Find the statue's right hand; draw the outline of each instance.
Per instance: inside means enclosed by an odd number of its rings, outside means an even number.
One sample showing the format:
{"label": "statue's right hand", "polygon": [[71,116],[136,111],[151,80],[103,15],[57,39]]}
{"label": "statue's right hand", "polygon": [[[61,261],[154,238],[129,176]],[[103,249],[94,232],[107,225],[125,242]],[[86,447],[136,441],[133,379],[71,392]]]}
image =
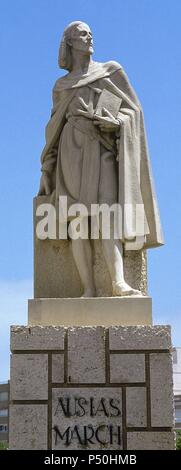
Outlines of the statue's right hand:
{"label": "statue's right hand", "polygon": [[40,181],[40,186],[38,194],[38,196],[45,195],[50,195],[51,193],[51,178],[49,174],[43,172]]}

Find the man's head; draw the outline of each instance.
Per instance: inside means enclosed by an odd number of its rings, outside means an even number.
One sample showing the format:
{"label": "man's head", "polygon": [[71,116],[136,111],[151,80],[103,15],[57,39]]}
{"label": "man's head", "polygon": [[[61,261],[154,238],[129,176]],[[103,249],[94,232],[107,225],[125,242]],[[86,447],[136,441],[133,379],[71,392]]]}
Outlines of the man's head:
{"label": "man's head", "polygon": [[92,33],[89,27],[86,23],[80,21],[76,21],[71,23],[65,28],[59,51],[59,60],[58,60],[60,68],[64,68],[71,71],[71,51],[72,49],[86,55],[91,55],[93,52],[93,44]]}

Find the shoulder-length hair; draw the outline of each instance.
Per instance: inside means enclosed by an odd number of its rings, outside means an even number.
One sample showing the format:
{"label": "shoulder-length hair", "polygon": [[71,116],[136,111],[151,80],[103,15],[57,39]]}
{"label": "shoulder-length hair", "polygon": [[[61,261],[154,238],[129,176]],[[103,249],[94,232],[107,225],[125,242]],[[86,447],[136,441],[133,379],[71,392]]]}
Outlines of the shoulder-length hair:
{"label": "shoulder-length hair", "polygon": [[71,47],[68,43],[71,38],[72,31],[78,26],[78,25],[84,23],[81,21],[74,21],[69,24],[65,29],[61,40],[59,51],[58,59],[58,63],[59,67],[68,70],[70,73],[72,66]]}

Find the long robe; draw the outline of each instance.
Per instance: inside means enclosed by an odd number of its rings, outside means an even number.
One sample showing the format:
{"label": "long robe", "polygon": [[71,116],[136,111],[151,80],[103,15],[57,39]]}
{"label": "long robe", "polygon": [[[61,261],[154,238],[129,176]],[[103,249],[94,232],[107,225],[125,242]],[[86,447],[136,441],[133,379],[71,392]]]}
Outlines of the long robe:
{"label": "long robe", "polygon": [[[109,204],[117,202],[121,205],[124,223],[122,241],[134,240],[134,236],[138,236],[136,224],[136,207],[144,206],[145,221],[144,225],[145,247],[155,247],[163,244],[163,240],[160,219],[156,197],[153,185],[146,139],[143,116],[140,104],[134,92],[122,67],[117,62],[109,62],[104,64],[93,63],[87,74],[71,73],[64,77],[57,80],[53,90],[53,106],[51,118],[46,128],[46,144],[41,157],[42,165],[42,170],[51,173],[56,169],[56,180],[55,187],[56,199],[60,196],[66,195],[68,199],[68,206],[74,202],[80,202],[86,204],[108,202]],[[99,93],[105,89],[122,99],[118,115],[120,123],[120,135],[117,159],[119,164],[116,166],[115,143],[115,138],[108,141],[103,133],[96,136],[96,131],[93,122],[94,113]],[[107,185],[109,194],[104,190],[109,172],[113,181]],[[131,206],[131,213],[128,218],[125,211]],[[83,114],[86,110],[87,105],[89,109],[89,117]],[[92,101],[92,120],[90,116],[90,107]],[[79,106],[81,97],[84,106]]]}

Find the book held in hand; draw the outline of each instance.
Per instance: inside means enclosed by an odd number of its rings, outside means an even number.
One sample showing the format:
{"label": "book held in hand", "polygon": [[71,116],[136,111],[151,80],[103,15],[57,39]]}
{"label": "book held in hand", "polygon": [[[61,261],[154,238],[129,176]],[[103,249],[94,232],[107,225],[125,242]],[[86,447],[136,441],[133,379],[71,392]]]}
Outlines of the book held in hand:
{"label": "book held in hand", "polygon": [[122,99],[105,89],[104,88],[100,95],[96,108],[95,113],[95,115],[104,117],[106,115],[105,110],[108,111],[116,120],[121,105]]}

